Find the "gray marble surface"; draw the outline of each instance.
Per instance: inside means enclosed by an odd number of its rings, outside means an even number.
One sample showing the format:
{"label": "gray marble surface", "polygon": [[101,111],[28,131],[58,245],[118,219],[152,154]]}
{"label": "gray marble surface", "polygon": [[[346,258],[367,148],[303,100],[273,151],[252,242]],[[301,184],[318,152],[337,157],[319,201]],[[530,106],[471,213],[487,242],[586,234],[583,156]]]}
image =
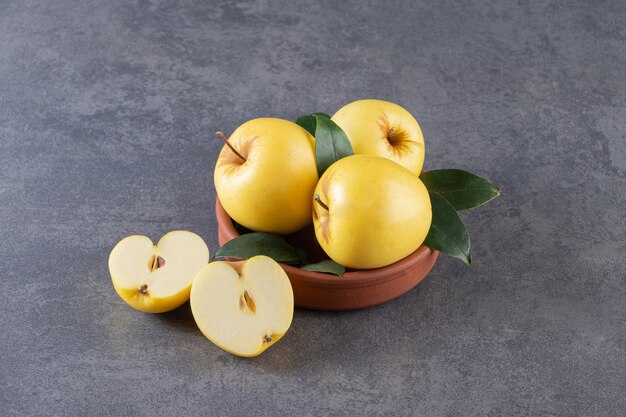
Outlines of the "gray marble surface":
{"label": "gray marble surface", "polygon": [[[58,1],[0,0],[0,273],[2,293],[0,331],[0,413],[4,416],[240,416],[244,415],[353,416],[622,416],[626,407],[626,46],[626,4],[622,1],[340,1]],[[399,102],[421,122],[427,145],[427,168],[458,167],[484,175],[503,187],[504,195],[488,206],[463,214],[473,240],[474,267],[443,256],[423,283],[399,299],[371,309],[340,314],[297,310],[289,334],[261,357],[249,361],[229,355],[208,342],[194,324],[188,304],[169,314],[151,315],[134,312],[114,293],[107,270],[108,253],[117,241],[128,234],[142,233],[156,239],[170,229],[191,229],[205,238],[213,252],[217,247],[212,171],[220,145],[212,131],[230,131],[251,117],[273,116],[291,119],[314,110],[331,113],[350,100],[373,97]]]}

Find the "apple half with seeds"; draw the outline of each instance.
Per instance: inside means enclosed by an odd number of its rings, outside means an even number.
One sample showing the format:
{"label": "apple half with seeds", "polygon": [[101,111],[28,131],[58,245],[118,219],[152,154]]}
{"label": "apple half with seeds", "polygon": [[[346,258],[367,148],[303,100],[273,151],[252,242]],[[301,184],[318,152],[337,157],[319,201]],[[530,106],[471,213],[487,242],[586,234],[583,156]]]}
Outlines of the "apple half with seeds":
{"label": "apple half with seeds", "polygon": [[189,300],[191,285],[196,274],[201,267],[207,264],[209,257],[209,250],[206,244],[200,236],[188,231],[177,230],[165,234],[156,245],[148,237],[140,235],[132,235],[121,240],[113,249],[109,258],[109,268],[114,288],[120,297],[132,307],[143,312],[156,313],[171,311]]}
{"label": "apple half with seeds", "polygon": [[277,262],[266,256],[255,256],[246,261],[241,261],[232,263],[219,261],[210,263],[202,268],[195,277],[192,287],[190,304],[194,318],[199,328],[208,339],[222,349],[237,356],[252,357],[260,354],[279,340],[287,331],[291,325],[294,308],[294,295],[289,278]]}

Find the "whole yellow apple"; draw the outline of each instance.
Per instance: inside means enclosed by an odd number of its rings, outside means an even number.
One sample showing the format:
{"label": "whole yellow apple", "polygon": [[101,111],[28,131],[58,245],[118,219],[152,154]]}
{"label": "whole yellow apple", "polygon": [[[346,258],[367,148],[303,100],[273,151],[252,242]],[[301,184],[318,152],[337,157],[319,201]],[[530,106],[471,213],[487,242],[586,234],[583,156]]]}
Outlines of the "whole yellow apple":
{"label": "whole yellow apple", "polygon": [[394,161],[405,167],[416,175],[420,174],[423,166],[425,151],[423,135],[420,126],[413,116],[404,108],[396,104],[381,100],[367,99],[352,102],[339,109],[332,117],[333,121],[344,130],[352,145],[355,154],[367,154],[381,156]]}
{"label": "whole yellow apple", "polygon": [[313,222],[317,239],[328,256],[338,263],[350,268],[363,269],[382,267],[398,261],[416,250],[423,242],[430,228],[432,216],[431,204],[428,192],[421,180],[399,164],[381,157],[370,155],[355,155],[341,159],[329,167],[321,177],[315,189],[313,205]]}
{"label": "whole yellow apple", "polygon": [[318,177],[315,156],[315,140],[305,129],[290,121],[274,118],[258,118],[246,122],[235,130],[221,151],[216,164],[214,174],[214,181],[218,197],[227,213],[238,223],[254,231],[288,234],[302,228],[311,223],[311,207],[310,202]]}

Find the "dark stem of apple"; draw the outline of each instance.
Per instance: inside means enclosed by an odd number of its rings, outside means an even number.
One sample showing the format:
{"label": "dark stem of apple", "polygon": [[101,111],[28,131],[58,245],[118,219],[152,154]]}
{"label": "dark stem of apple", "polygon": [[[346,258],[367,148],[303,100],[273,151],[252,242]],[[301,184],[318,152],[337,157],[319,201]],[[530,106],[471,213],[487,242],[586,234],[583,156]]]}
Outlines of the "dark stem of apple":
{"label": "dark stem of apple", "polygon": [[328,206],[322,201],[318,194],[315,194],[314,196],[314,200],[323,208],[327,211],[329,210]]}
{"label": "dark stem of apple", "polygon": [[246,158],[245,158],[229,143],[227,138],[225,136],[222,131],[217,131],[216,133],[231,150],[233,152],[244,162],[246,162]]}

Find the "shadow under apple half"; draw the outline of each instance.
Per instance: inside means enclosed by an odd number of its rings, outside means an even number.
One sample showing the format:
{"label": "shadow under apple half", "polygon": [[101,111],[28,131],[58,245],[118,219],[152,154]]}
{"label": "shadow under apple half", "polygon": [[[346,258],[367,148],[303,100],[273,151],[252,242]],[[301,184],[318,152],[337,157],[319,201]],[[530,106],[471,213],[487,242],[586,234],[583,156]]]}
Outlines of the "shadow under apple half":
{"label": "shadow under apple half", "polygon": [[[439,252],[421,245],[417,250],[406,257],[390,265],[380,268],[364,270],[347,270],[343,277],[303,269],[281,263],[292,284],[296,306],[306,308],[322,310],[352,310],[374,306],[394,299],[415,287],[433,268]],[[317,262],[328,258],[317,242],[312,225],[297,232],[283,237],[290,243],[303,249],[311,262]],[[221,205],[220,200],[216,199],[216,215],[218,226],[218,241],[221,246],[240,235],[236,225]]]}

